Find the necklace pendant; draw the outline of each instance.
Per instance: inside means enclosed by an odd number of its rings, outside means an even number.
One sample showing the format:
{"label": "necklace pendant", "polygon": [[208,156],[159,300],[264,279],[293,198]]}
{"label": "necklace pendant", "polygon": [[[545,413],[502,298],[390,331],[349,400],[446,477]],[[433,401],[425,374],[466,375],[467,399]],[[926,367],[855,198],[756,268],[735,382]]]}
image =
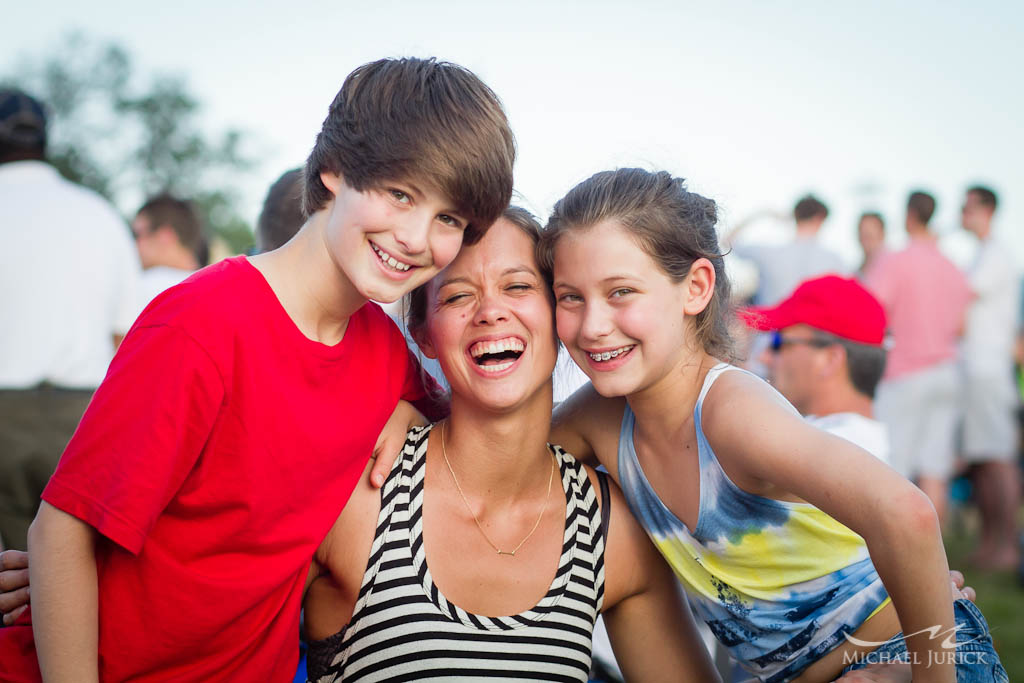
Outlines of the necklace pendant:
{"label": "necklace pendant", "polygon": [[514,557],[515,553],[515,551],[510,551],[512,552],[497,550],[497,554],[500,556],[501,555],[505,555]]}

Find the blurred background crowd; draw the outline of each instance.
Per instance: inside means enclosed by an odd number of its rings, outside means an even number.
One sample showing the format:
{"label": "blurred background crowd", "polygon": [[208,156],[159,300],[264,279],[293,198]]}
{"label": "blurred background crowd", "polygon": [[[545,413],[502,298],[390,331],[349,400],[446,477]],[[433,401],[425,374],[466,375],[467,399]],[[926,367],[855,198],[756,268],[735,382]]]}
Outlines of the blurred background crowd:
{"label": "blurred background crowd", "polygon": [[[630,40],[613,43],[615,17],[599,6],[598,43],[630,48],[616,65],[590,69],[578,52],[598,47],[533,24],[520,31],[564,43],[561,52],[503,57],[498,67],[479,55],[446,50],[444,43],[409,38],[361,47],[321,75],[320,90],[333,92],[352,66],[389,52],[432,53],[470,66],[504,97],[521,144],[520,202],[543,216],[545,202],[595,169],[638,162],[694,177],[696,187],[725,206],[721,243],[740,306],[753,306],[770,318],[748,336],[747,365],[770,380],[802,413],[815,420],[849,413],[880,426],[877,453],[927,492],[944,522],[951,566],[967,571],[1012,678],[1024,670],[1012,651],[1024,640],[1024,567],[1021,563],[1021,404],[1024,393],[1024,287],[1016,257],[1022,241],[1019,158],[1024,140],[1008,113],[1023,104],[1006,78],[1007,36],[1022,27],[1018,10],[979,6],[882,15],[869,8],[856,17],[810,18],[797,7],[782,12],[775,42],[763,40],[740,16],[710,17],[652,5],[623,20]],[[276,175],[305,157],[322,111],[299,123],[274,108],[303,98],[286,87],[271,93],[241,61],[234,66],[247,88],[224,82],[216,87],[245,98],[246,109],[267,108],[265,127],[291,129],[302,142],[275,149],[250,130],[228,126],[213,134],[198,95],[180,74],[143,77],[149,65],[123,43],[63,32],[49,52],[25,48],[0,71],[0,417],[0,547],[21,548],[42,489],[121,338],[150,299],[196,270],[225,256],[273,249],[287,241],[302,223],[298,168]],[[828,275],[854,280],[884,309],[884,355],[865,354],[859,386],[856,376],[857,330],[844,337],[852,394],[828,384],[835,329],[777,316],[795,307],[801,311],[851,305]],[[555,184],[538,172],[545,158],[527,143],[541,118],[554,132],[590,117],[597,118],[578,150],[557,150],[576,161]],[[701,47],[665,58],[666,43],[732,21],[753,51],[729,55]],[[527,74],[564,58],[570,66],[553,97],[506,95],[521,59]],[[934,64],[922,72],[888,50],[902,39],[911,53],[922,36],[905,36],[899,26],[931,29]],[[824,122],[819,130],[788,126],[765,103],[765,88]],[[680,91],[682,100],[663,100],[631,110],[630,89]],[[766,121],[761,140],[730,147],[730,133],[751,128],[741,115]],[[666,129],[687,128],[695,138],[650,139],[651,115]],[[558,369],[556,399],[565,397],[582,378],[569,367]],[[865,148],[877,167],[832,145],[832,138]],[[877,75],[881,89],[903,83],[898,105],[865,83]],[[863,47],[865,68],[847,68],[858,56],[828,50],[830,38],[852,52]],[[767,54],[786,70],[758,75],[758,60]],[[382,17],[418,25],[399,2]],[[939,131],[934,121],[940,108],[960,125]],[[725,100],[716,89],[734,75],[736,99]],[[354,16],[380,34],[379,17]],[[567,25],[576,15],[563,9],[552,15]],[[611,156],[594,157],[588,149],[604,145]],[[493,44],[493,28],[472,39]],[[617,99],[597,96],[614,82]],[[636,16],[651,33],[646,47]],[[836,180],[842,159],[852,171]],[[664,9],[673,21],[654,22]],[[957,50],[959,37],[973,49]],[[983,44],[991,61],[979,61]]]}

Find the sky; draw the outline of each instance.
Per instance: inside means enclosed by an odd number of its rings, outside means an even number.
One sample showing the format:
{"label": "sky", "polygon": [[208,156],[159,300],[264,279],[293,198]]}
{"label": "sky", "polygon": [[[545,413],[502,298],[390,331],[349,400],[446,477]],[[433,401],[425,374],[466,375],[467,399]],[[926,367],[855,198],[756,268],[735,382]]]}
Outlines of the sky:
{"label": "sky", "polygon": [[[788,212],[798,197],[812,191],[832,208],[822,238],[856,266],[855,220],[862,210],[880,210],[888,220],[890,245],[903,244],[903,207],[909,190],[923,188],[940,200],[935,224],[953,258],[966,263],[974,244],[959,230],[959,207],[968,184],[989,184],[1001,196],[996,228],[1024,266],[1024,134],[1018,121],[1024,109],[1020,70],[1024,62],[1024,3],[916,1],[855,3],[634,1],[404,2],[219,2],[183,0],[168,4],[50,0],[41,19],[38,6],[23,2],[5,8],[5,24],[19,27],[0,46],[0,71],[8,72],[19,58],[45,55],[75,29],[94,39],[119,41],[132,54],[140,72],[181,75],[204,106],[204,124],[212,133],[236,126],[246,132],[258,167],[235,178],[246,216],[254,222],[267,187],[283,171],[303,163],[335,93],[351,69],[383,56],[435,56],[462,64],[480,75],[502,98],[518,142],[516,184],[520,202],[543,217],[569,188],[597,171],[625,165],[668,170],[719,203],[722,231],[756,211]],[[751,226],[744,239],[778,243],[791,228],[782,220],[765,219]]]}

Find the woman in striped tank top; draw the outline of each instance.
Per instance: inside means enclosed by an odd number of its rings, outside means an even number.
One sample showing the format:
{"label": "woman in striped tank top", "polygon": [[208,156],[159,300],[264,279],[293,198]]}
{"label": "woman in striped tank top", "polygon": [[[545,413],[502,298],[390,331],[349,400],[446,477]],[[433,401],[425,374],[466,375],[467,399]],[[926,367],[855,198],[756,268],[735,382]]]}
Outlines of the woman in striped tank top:
{"label": "woman in striped tank top", "polygon": [[373,489],[365,476],[317,554],[305,605],[305,626],[311,640],[309,660],[310,681],[505,680],[586,681],[590,665],[591,634],[598,612],[603,612],[621,667],[632,681],[708,681],[718,679],[676,588],[674,579],[627,508],[617,487],[604,488],[593,471],[546,441],[552,409],[552,376],[557,350],[550,293],[533,255],[540,228],[525,211],[509,210],[476,245],[466,246],[442,274],[414,295],[410,325],[426,355],[438,358],[451,386],[451,419],[428,428],[413,428],[382,490]]}

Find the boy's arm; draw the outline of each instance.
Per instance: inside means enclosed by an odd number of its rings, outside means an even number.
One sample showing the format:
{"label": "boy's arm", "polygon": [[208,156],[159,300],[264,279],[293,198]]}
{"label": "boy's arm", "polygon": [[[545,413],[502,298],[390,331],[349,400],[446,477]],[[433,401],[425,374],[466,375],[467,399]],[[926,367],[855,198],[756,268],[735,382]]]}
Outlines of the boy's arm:
{"label": "boy's arm", "polygon": [[394,363],[405,362],[405,378],[399,402],[381,432],[373,451],[374,465],[369,470],[369,481],[372,487],[381,488],[406,438],[407,432],[413,426],[423,425],[446,418],[450,411],[450,404],[447,396],[435,379],[424,370],[415,353],[406,345],[406,341],[392,321],[395,350]]}
{"label": "boy's arm", "polygon": [[[955,674],[952,666],[925,666],[930,662],[944,662],[942,643],[954,625],[949,573],[936,514],[929,500],[917,487],[867,452],[845,440],[816,429],[808,424],[764,382],[740,373],[727,373],[712,387],[705,402],[703,429],[724,469],[741,488],[753,481],[766,483],[809,502],[864,538],[874,565],[894,603],[904,633],[915,634],[906,640],[914,665],[914,681],[953,681]],[[941,636],[930,639],[929,630],[939,627]]]}
{"label": "boy's arm", "polygon": [[412,404],[404,400],[400,400],[391,416],[386,423],[376,443],[372,456],[373,466],[370,470],[370,482],[374,488],[380,488],[384,483],[407,437],[408,430],[414,426],[430,424],[427,418]]}
{"label": "boy's arm", "polygon": [[42,677],[48,682],[83,682],[98,681],[98,608],[94,529],[80,520],[43,501],[29,532],[30,580],[34,588],[33,631]]}
{"label": "boy's arm", "polygon": [[623,398],[606,398],[597,393],[589,381],[553,410],[549,442],[558,444],[567,452],[586,464],[593,466],[601,464],[613,472],[617,457],[618,438],[625,402]]}
{"label": "boy's arm", "polygon": [[618,486],[610,482],[611,508],[609,538],[605,554],[606,570],[606,588],[603,614],[616,660],[623,672],[626,680],[705,683],[720,680],[709,655],[697,632],[691,613],[674,575],[630,513]]}

